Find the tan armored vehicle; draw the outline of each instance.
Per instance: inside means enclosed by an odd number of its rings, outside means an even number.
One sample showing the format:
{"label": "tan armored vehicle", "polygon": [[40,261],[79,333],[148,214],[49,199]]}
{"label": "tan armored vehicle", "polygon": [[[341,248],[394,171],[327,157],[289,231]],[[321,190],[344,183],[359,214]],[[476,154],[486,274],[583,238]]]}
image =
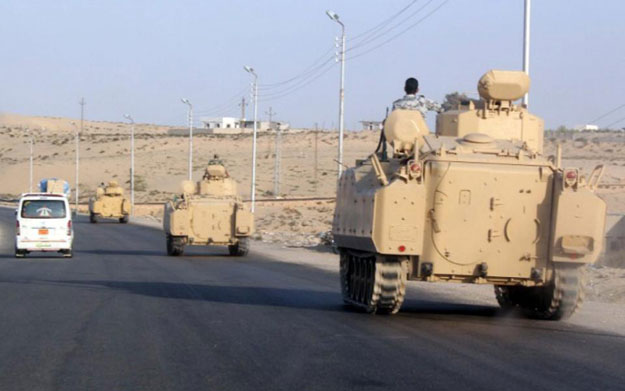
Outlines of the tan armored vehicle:
{"label": "tan armored vehicle", "polygon": [[98,218],[118,218],[120,223],[127,223],[129,218],[130,208],[130,201],[124,197],[124,192],[122,187],[120,187],[116,181],[110,181],[107,185],[103,185],[97,188],[95,197],[90,197],[89,204],[90,223],[96,223]]}
{"label": "tan armored vehicle", "polygon": [[[602,176],[603,166],[598,166],[587,178],[576,168],[561,167],[561,150],[553,157],[543,156],[543,121],[514,103],[529,90],[529,77],[521,72],[493,70],[485,74],[477,84],[481,100],[477,106],[469,102],[437,116],[436,134],[431,134],[419,111],[394,110],[386,119],[382,137],[376,153],[345,172],[340,179],[333,225],[334,239],[340,253],[340,279],[344,301],[370,312],[396,313],[404,300],[406,280],[493,284],[499,305],[508,308],[518,307],[531,317],[546,319],[567,318],[579,307],[583,297],[583,273],[587,264],[595,262],[603,246],[606,205],[593,192]],[[391,147],[387,158],[387,142]]]}
{"label": "tan armored vehicle", "polygon": [[227,245],[230,255],[242,256],[247,254],[249,249],[249,238],[254,230],[254,223],[252,214],[243,203],[237,193],[237,184],[228,174],[223,164],[210,164],[206,167],[203,179],[196,184],[191,181],[182,182],[182,196],[166,203],[164,213],[164,230],[166,234],[167,246],[167,254],[175,256],[182,254],[185,245],[201,246],[210,245]]}

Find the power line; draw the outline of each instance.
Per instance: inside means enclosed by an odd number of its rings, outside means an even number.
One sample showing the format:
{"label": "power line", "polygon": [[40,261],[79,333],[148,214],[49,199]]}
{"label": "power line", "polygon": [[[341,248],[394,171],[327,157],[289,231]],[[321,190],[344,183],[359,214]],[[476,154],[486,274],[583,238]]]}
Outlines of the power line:
{"label": "power line", "polygon": [[347,58],[347,60],[351,60],[365,55],[379,48],[380,47],[385,45],[412,29],[428,18],[450,1],[448,0],[444,0],[441,4],[436,7],[416,22],[404,29],[398,33],[392,36],[388,39],[374,46],[363,52],[359,53]]}
{"label": "power line", "polygon": [[603,114],[589,122],[590,124],[595,123],[600,120],[617,111],[624,107],[625,107],[625,104],[623,104]]}
{"label": "power line", "polygon": [[618,120],[611,123],[604,127],[607,129],[608,129],[612,126],[625,120],[625,117],[619,119]]}
{"label": "power line", "polygon": [[290,82],[306,76],[308,74],[313,71],[320,66],[324,65],[327,61],[320,65],[317,65],[323,60],[328,58],[328,56],[334,49],[334,47],[331,47],[318,58],[309,66],[302,71],[298,74],[288,79],[278,82],[273,83],[259,84],[258,89],[270,89],[281,86]]}
{"label": "power line", "polygon": [[346,51],[350,51],[364,46],[381,38],[390,33],[412,19],[427,7],[434,1],[430,0],[423,5],[402,19],[397,23],[384,30],[380,33],[374,36],[368,38],[357,44],[353,46]]}
{"label": "power line", "polygon": [[221,106],[228,105],[233,101],[237,101],[238,102],[241,96],[241,94],[245,94],[248,90],[248,87],[245,87],[237,92],[237,93],[226,99],[217,105],[209,106],[203,109],[195,110],[196,113],[198,113],[214,111],[214,109],[220,108]]}
{"label": "power line", "polygon": [[315,81],[332,69],[336,64],[333,64],[320,73],[318,75],[302,84],[298,85],[292,87],[290,91],[286,91],[280,95],[267,97],[263,97],[263,101],[270,101],[280,99],[298,91],[300,91],[303,87],[307,86]]}
{"label": "power line", "polygon": [[404,12],[409,8],[418,2],[420,0],[413,0],[404,7],[397,12],[381,22],[377,25],[363,32],[352,37],[347,39],[349,43],[351,41],[356,41],[360,39],[364,39],[366,36],[371,35],[376,31],[380,29],[386,25],[395,18]]}

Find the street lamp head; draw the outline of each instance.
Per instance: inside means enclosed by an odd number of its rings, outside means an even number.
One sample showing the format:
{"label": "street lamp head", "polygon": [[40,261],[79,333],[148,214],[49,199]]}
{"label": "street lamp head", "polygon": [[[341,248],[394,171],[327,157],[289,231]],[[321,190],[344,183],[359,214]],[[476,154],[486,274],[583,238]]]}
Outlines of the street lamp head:
{"label": "street lamp head", "polygon": [[334,12],[330,10],[327,10],[326,13],[330,19],[334,20],[335,21],[340,23],[339,19],[339,15]]}
{"label": "street lamp head", "polygon": [[181,98],[181,101],[186,104],[190,104],[190,101],[186,98]]}
{"label": "street lamp head", "polygon": [[125,114],[123,115],[124,117],[125,118],[131,122],[134,123],[133,119],[129,114]]}
{"label": "street lamp head", "polygon": [[249,66],[244,66],[244,70],[249,73],[255,76],[256,76],[256,74],[253,68]]}

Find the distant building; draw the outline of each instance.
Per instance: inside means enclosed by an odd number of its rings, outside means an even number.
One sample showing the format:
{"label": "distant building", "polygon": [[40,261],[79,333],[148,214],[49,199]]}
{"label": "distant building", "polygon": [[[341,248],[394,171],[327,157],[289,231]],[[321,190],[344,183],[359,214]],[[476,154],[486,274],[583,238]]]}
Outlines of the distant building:
{"label": "distant building", "polygon": [[382,129],[383,125],[382,121],[359,121],[362,125],[362,130],[380,130]]}
{"label": "distant building", "polygon": [[[219,134],[236,134],[253,132],[254,122],[255,121],[231,117],[202,117],[200,120],[203,129],[207,129],[208,133]],[[289,123],[276,121],[257,121],[257,130],[260,132],[264,132],[279,129],[283,131],[289,130],[290,126]]]}
{"label": "distant building", "polygon": [[574,130],[579,131],[597,131],[599,130],[599,126],[590,124],[584,124],[582,125],[576,125],[574,128]]}

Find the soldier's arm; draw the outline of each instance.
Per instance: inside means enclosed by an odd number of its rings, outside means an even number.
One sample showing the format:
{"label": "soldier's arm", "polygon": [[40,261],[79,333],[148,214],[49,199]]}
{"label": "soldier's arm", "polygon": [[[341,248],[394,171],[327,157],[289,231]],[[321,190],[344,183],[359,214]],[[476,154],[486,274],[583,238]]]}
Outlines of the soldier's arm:
{"label": "soldier's arm", "polygon": [[427,110],[431,111],[435,111],[438,113],[439,113],[443,111],[441,104],[433,100],[427,99],[425,99],[426,103],[426,106]]}

